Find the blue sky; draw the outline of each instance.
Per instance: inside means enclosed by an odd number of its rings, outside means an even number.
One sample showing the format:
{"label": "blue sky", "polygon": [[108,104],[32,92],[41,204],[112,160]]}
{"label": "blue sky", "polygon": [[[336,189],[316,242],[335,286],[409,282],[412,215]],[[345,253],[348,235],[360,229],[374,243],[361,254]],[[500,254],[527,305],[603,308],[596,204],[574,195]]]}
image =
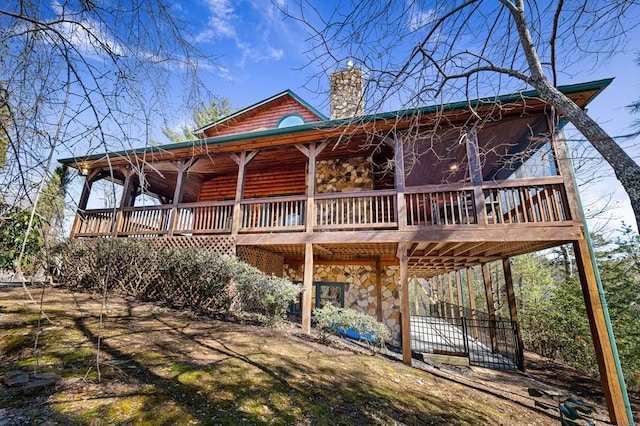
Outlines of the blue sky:
{"label": "blue sky", "polygon": [[[283,17],[277,7],[294,7],[289,0],[194,0],[177,3],[175,7],[181,18],[189,22],[202,49],[217,56],[216,67],[203,74],[209,89],[216,95],[228,98],[235,106],[248,106],[283,90],[291,89],[321,111],[328,115],[327,78],[314,78],[320,70],[315,64],[308,65],[309,60],[305,52],[310,48],[304,27],[296,21]],[[587,62],[576,65],[574,74],[561,76],[561,84],[576,83],[611,77],[616,77],[612,85],[589,106],[589,112],[611,135],[621,135],[629,132],[629,127],[634,118],[625,107],[633,101],[640,99],[640,67],[635,63],[640,46],[632,41],[622,53],[603,61],[594,68]],[[623,190],[615,179],[610,178],[592,185],[582,196],[586,205],[601,193],[612,193],[614,202],[619,207],[614,214],[620,216],[627,224],[633,224],[634,220]],[[640,137],[635,140],[620,142],[636,161],[640,161]],[[321,13],[330,13],[338,1],[330,0],[317,0]],[[640,40],[640,32],[637,28],[629,39]],[[177,126],[184,118],[176,117],[176,123],[168,123]],[[572,133],[570,138],[580,138]]]}

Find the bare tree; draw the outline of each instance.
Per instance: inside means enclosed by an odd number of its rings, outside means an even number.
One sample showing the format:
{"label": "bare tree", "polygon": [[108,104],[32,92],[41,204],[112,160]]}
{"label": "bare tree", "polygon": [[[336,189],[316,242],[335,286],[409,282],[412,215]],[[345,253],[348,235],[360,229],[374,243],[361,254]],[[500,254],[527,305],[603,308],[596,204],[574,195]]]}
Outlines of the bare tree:
{"label": "bare tree", "polygon": [[325,70],[351,59],[364,69],[368,77],[367,100],[369,107],[375,109],[388,105],[390,99],[399,100],[405,108],[428,102],[440,102],[461,98],[472,99],[508,89],[521,89],[523,85],[537,90],[539,96],[576,127],[610,165],[629,196],[637,223],[640,229],[640,166],[583,110],[556,88],[559,74],[571,75],[577,62],[595,67],[611,53],[623,50],[629,31],[640,23],[636,1],[549,0],[545,1],[503,0],[498,1],[466,0],[430,3],[414,0],[400,2],[356,1],[341,4],[327,17],[307,0],[299,0],[297,12],[284,11],[291,17],[303,23],[308,30],[312,44],[308,52],[313,62]]}
{"label": "bare tree", "polygon": [[166,101],[182,102],[169,95],[172,88],[184,95],[183,103],[198,99],[197,93],[203,89],[196,75],[200,67],[214,65],[195,46],[187,24],[178,20],[179,13],[167,1],[145,0],[98,2],[87,0],[43,2],[31,0],[8,1],[0,7],[0,73],[2,118],[0,122],[0,140],[7,145],[6,161],[0,177],[5,201],[33,205],[37,190],[51,176],[54,167],[47,157],[82,155],[116,149],[124,149],[148,143],[151,125],[166,109],[180,106]]}

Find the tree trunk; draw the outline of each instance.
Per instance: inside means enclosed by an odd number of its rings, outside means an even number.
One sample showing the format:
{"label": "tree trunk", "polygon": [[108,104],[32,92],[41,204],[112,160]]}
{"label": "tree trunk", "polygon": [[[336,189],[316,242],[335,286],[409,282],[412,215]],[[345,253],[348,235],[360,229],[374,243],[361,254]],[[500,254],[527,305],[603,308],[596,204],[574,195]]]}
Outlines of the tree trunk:
{"label": "tree trunk", "polygon": [[592,145],[609,165],[613,168],[615,175],[622,185],[629,197],[639,232],[640,230],[640,166],[583,110],[572,101],[545,80],[533,86],[538,90],[540,97],[552,105],[573,124],[576,128]]}

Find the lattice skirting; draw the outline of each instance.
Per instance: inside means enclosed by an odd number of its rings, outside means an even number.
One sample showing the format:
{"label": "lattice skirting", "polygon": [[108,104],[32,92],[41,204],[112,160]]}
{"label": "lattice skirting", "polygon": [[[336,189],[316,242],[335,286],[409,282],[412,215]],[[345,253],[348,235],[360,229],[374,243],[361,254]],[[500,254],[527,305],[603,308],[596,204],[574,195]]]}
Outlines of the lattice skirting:
{"label": "lattice skirting", "polygon": [[177,237],[164,237],[151,239],[152,244],[159,248],[165,248],[170,249],[192,247],[202,248],[202,249],[214,251],[222,255],[235,256],[236,254],[235,237],[231,236],[183,236]]}
{"label": "lattice skirting", "polygon": [[278,277],[282,277],[284,273],[284,256],[259,248],[248,246],[237,246],[237,253],[238,259],[255,267],[268,275],[274,275]]}

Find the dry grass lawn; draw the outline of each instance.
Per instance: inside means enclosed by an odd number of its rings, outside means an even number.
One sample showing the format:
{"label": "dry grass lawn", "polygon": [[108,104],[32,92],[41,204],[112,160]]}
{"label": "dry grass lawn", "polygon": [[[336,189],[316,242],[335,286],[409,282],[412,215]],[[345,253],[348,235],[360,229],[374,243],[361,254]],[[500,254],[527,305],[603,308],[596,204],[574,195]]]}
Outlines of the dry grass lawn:
{"label": "dry grass lawn", "polygon": [[[44,311],[53,323],[40,317],[37,306],[28,300],[22,288],[0,288],[0,373],[21,368],[29,370],[52,371],[63,377],[56,386],[32,396],[0,387],[0,424],[76,424],[80,425],[143,424],[155,425],[192,424],[326,424],[359,425],[379,424],[436,425],[534,425],[559,424],[558,420],[534,407],[533,400],[526,398],[526,387],[514,398],[476,386],[464,386],[473,380],[472,376],[458,380],[447,374],[435,375],[382,356],[374,356],[336,345],[328,346],[304,336],[294,327],[270,329],[218,320],[112,296],[104,309],[99,296],[57,288],[29,289],[37,300],[42,296]],[[100,382],[96,366],[98,339],[100,343]]]}

